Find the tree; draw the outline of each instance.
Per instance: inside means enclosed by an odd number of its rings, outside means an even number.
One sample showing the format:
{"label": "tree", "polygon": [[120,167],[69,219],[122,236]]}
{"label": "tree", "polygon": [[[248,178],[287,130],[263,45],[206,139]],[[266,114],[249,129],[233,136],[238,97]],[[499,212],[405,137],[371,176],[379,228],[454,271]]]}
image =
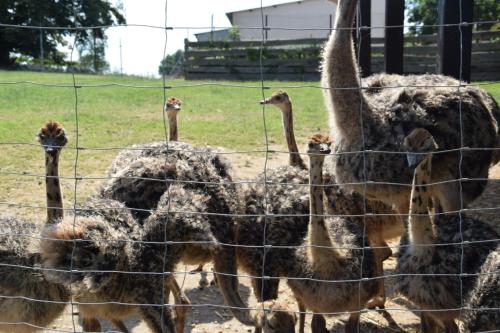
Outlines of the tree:
{"label": "tree", "polygon": [[236,26],[232,26],[230,30],[227,39],[230,41],[239,41],[241,40],[241,36],[239,28]]}
{"label": "tree", "polygon": [[0,27],[0,66],[4,67],[12,65],[18,56],[30,57],[34,59],[39,58],[43,49],[44,57],[57,64],[64,64],[64,55],[57,50],[58,46],[67,44],[65,37],[74,36],[78,45],[89,43],[96,45],[100,42],[105,41],[104,29],[100,28],[89,30],[71,30],[70,27],[79,26],[120,24],[125,23],[125,19],[118,8],[111,5],[108,0],[94,0],[90,1],[78,0],[45,0],[41,1],[23,0],[0,0],[0,22],[13,25],[45,26],[64,27],[60,29],[47,29],[43,30],[26,28],[6,27]]}
{"label": "tree", "polygon": [[[406,0],[407,13],[409,23],[414,24],[409,29],[410,33],[416,35],[437,33],[438,27],[429,25],[434,25],[438,24],[438,0]],[[496,0],[476,0],[474,3],[474,10],[473,19],[475,22],[484,21],[497,21],[500,14],[500,1]],[[490,30],[495,24],[487,23],[475,28],[482,30]],[[459,5],[459,1],[457,0],[457,6]]]}
{"label": "tree", "polygon": [[169,75],[173,74],[175,69],[176,70],[181,69],[184,63],[184,51],[179,49],[174,53],[166,56],[161,62],[159,68],[159,74],[162,75]]}

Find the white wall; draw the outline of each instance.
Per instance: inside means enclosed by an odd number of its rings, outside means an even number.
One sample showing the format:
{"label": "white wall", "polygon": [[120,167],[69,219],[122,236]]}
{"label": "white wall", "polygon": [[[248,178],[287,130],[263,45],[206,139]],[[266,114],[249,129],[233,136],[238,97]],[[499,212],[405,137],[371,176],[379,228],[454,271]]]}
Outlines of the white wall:
{"label": "white wall", "polygon": [[[327,0],[304,0],[304,1],[263,8],[264,22],[267,15],[267,25],[271,28],[283,28],[300,29],[298,30],[290,30],[272,29],[267,32],[267,40],[274,40],[308,38],[326,38],[329,34],[330,25],[334,23],[336,9],[336,5]],[[262,40],[262,30],[258,29],[242,29],[245,27],[261,27],[263,24],[260,8],[238,12],[233,13],[233,26],[240,27],[241,40]],[[372,25],[377,26],[384,26],[385,0],[376,0],[372,2]],[[381,37],[385,34],[383,29],[376,29],[372,31],[372,37]]]}

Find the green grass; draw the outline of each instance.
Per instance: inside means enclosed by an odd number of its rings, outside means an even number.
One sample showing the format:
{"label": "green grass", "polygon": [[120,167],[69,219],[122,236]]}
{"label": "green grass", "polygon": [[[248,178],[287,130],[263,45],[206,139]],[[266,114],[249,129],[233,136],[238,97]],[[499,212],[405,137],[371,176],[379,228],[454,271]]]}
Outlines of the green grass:
{"label": "green grass", "polygon": [[[10,173],[28,173],[43,174],[43,153],[36,143],[34,136],[42,124],[49,119],[61,121],[71,137],[67,147],[76,147],[75,93],[71,74],[0,71],[0,82],[32,81],[37,83],[67,85],[63,88],[26,84],[0,85],[0,142],[31,142],[35,146],[0,144],[0,190],[0,201],[21,204],[44,204],[44,183],[42,177],[25,177]],[[165,139],[162,109],[164,97],[161,80],[133,77],[82,75],[76,74],[76,84],[84,87],[77,89],[78,101],[78,146],[86,148],[103,148],[124,147],[131,144]],[[264,150],[266,146],[262,107],[257,102],[263,97],[259,82],[217,82],[226,86],[199,86],[206,81],[167,80],[167,85],[174,87],[166,92],[183,100],[183,107],[179,117],[179,139],[201,146],[207,145],[224,147],[230,150]],[[320,88],[304,88],[300,89],[287,89],[294,103],[295,130],[299,143],[303,143],[308,135],[315,132],[328,132],[327,119]],[[102,176],[118,150],[88,150],[79,150],[77,174],[83,176]],[[265,117],[269,142],[274,146],[284,146],[280,112],[275,107],[266,107]],[[62,155],[61,172],[63,176],[73,177],[76,153],[75,149],[66,149]],[[83,199],[98,185],[98,180],[84,180],[78,183],[78,199]],[[267,97],[273,90],[285,86],[305,85],[318,87],[320,83],[286,82],[265,82],[273,88],[263,92]],[[69,179],[62,182],[68,203],[72,201],[74,193],[74,181]],[[90,87],[85,85],[102,85],[116,83],[130,85],[153,86],[155,89],[142,89],[112,86],[106,87]],[[500,84],[483,86],[500,99]],[[231,83],[246,87],[230,87]]]}

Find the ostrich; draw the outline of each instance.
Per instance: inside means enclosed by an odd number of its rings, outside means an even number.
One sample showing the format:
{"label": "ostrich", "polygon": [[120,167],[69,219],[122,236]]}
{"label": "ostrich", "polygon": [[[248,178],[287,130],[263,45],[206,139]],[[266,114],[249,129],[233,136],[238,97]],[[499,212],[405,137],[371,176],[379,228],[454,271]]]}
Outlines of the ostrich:
{"label": "ostrich", "polygon": [[[58,177],[58,163],[60,151],[67,141],[65,131],[58,122],[48,122],[40,131],[38,139],[44,148],[46,156],[47,222],[45,230],[55,228],[60,223],[70,225],[76,217],[64,217],[62,193]],[[97,316],[108,319],[119,329],[124,332],[129,332],[122,320],[138,312],[134,307],[109,303],[102,303],[113,299],[102,298],[100,293],[77,293],[73,295],[77,302],[86,303],[101,303],[103,304],[79,304],[78,308],[83,319],[83,330],[88,331],[97,331],[101,329]],[[122,233],[138,232],[134,230],[136,223],[124,206],[113,200],[92,198],[85,207],[79,207],[76,218],[79,223],[100,223],[111,228],[115,227]],[[174,296],[177,303],[188,303],[173,277],[168,277],[165,282],[166,288],[174,289]],[[180,328],[184,323],[186,307],[178,307],[176,311],[177,317],[176,326]],[[45,272],[50,281],[51,272]],[[58,283],[59,288],[64,288]]]}
{"label": "ostrich", "polygon": [[496,247],[495,251],[491,252],[483,265],[473,290],[471,291],[470,296],[465,305],[467,309],[464,311],[463,326],[463,332],[480,332],[493,331],[499,328],[500,318],[500,287],[500,246]]}
{"label": "ostrich", "polygon": [[167,114],[169,121],[169,141],[178,141],[177,120],[177,115],[181,110],[182,101],[175,97],[170,97],[165,104],[164,110]]}
{"label": "ostrich", "polygon": [[[371,198],[394,204],[399,213],[408,212],[409,185],[412,174],[406,167],[402,154],[388,154],[380,151],[400,152],[404,136],[416,127],[427,128],[442,149],[451,150],[462,147],[479,148],[494,148],[499,146],[498,123],[500,119],[500,110],[491,96],[483,90],[475,87],[457,87],[464,83],[439,75],[407,76],[388,76],[386,81],[383,75],[378,76],[379,82],[390,81],[399,85],[435,85],[431,88],[408,87],[397,89],[386,89],[372,96],[369,92],[363,92],[359,77],[359,70],[354,57],[351,28],[358,1],[339,0],[334,29],[324,49],[322,71],[322,86],[329,88],[324,90],[324,97],[329,114],[331,131],[335,138],[334,151],[336,155],[334,167],[337,182],[346,184]],[[487,179],[490,164],[497,161],[490,150],[475,150],[454,151],[435,157],[432,182],[441,182],[431,188],[446,212],[460,209],[460,185],[456,180],[462,178]],[[482,180],[463,181],[463,201],[465,205],[479,196],[487,183]],[[436,85],[452,85],[452,87],[436,87]],[[375,183],[363,185],[368,181]]]}
{"label": "ostrich", "polygon": [[[42,227],[32,222],[13,217],[0,217],[2,234],[0,238],[0,292],[1,296],[0,301],[0,322],[0,332],[34,332],[43,329],[52,323],[63,311],[70,298],[67,289],[60,285],[47,280],[40,270],[40,255],[37,251],[38,243],[30,240],[30,236],[24,237],[22,235],[39,235]],[[45,149],[46,183],[47,188],[58,183],[58,164],[60,151],[67,142],[66,133],[55,123],[50,122],[42,128],[38,137]],[[46,225],[54,223],[62,214],[62,207],[55,197],[47,196],[47,216]]]}
{"label": "ostrich", "polygon": [[[191,172],[198,174],[200,179],[199,187],[203,188],[205,183],[219,181],[221,176],[226,183],[232,181],[230,174],[230,164],[211,148],[205,147],[201,149],[187,143],[175,141],[162,141],[145,144],[137,144],[121,151],[113,161],[108,171],[109,180],[100,190],[99,197],[113,199],[123,203],[132,210],[132,214],[142,223],[151,214],[151,210],[155,209],[161,196],[165,193],[169,185],[173,182],[183,180],[178,173],[178,165],[188,163],[191,167]],[[180,111],[181,101],[173,97],[167,101],[165,108],[169,120],[170,134],[170,140],[177,140],[178,135],[177,124],[177,115]]]}
{"label": "ostrich", "polygon": [[[281,183],[290,181],[300,184],[305,184],[307,180],[307,172],[301,170],[306,170],[305,164],[299,152],[294,133],[292,106],[292,102],[287,92],[282,90],[277,90],[271,96],[261,101],[260,105],[273,105],[281,110],[283,127],[289,154],[289,161],[288,166],[284,166],[274,170],[267,170],[267,180],[272,182]],[[264,300],[275,299],[277,295],[275,293],[268,298],[263,299],[260,295],[261,289],[258,285],[253,286],[259,300]],[[201,288],[208,284],[205,274],[202,277],[199,284]],[[244,231],[241,228],[241,233],[247,235],[247,233],[257,233],[262,230]],[[303,232],[299,234],[304,234],[307,227],[307,223],[302,223]],[[203,268],[201,264],[194,272],[203,272]],[[243,258],[239,260],[245,262],[254,260],[252,258]],[[236,251],[244,256],[245,249],[241,249]],[[263,175],[257,181],[257,183],[264,183]],[[274,284],[277,292],[277,287],[278,280],[268,283]],[[300,235],[297,240],[300,241]],[[261,245],[261,243],[252,245]],[[244,201],[248,204],[247,200]],[[250,192],[252,189],[248,189]],[[251,241],[249,238],[247,241]],[[262,261],[258,261],[260,264]]]}
{"label": "ostrich", "polygon": [[[307,308],[316,313],[325,313],[350,312],[350,317],[345,329],[348,333],[357,331],[359,323],[360,312],[377,293],[377,282],[371,279],[364,281],[359,279],[374,277],[374,257],[371,249],[367,249],[362,229],[363,221],[358,218],[344,218],[336,217],[324,219],[323,182],[322,171],[325,155],[330,153],[331,138],[317,134],[310,138],[308,145],[308,151],[310,162],[309,178],[310,204],[310,214],[308,230],[304,246],[298,249],[294,255],[286,272],[287,282],[298,301],[302,313]],[[323,316],[313,315],[312,332],[327,332]]]}
{"label": "ostrich", "polygon": [[401,241],[396,269],[396,290],[421,309],[421,318],[422,332],[434,332],[438,324],[443,324],[447,332],[459,332],[454,319],[459,319],[462,302],[473,288],[476,278],[474,274],[478,272],[486,258],[496,245],[491,242],[482,242],[500,237],[486,223],[453,213],[442,213],[442,208],[439,204],[433,217],[429,216],[429,207],[433,202],[428,187],[432,181],[433,153],[437,151],[437,144],[427,130],[418,128],[412,131],[404,140],[404,146],[408,152],[409,167],[415,167],[411,194],[410,213],[408,224],[408,232]]}

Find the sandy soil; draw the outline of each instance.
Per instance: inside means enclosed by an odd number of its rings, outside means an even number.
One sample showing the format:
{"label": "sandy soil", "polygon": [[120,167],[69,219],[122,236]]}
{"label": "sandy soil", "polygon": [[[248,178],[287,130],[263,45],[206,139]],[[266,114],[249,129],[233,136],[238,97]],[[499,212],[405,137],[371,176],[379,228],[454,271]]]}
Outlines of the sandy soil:
{"label": "sandy soil", "polygon": [[[228,310],[224,309],[222,297],[216,286],[210,286],[202,290],[198,286],[200,274],[182,274],[176,277],[178,281],[190,299],[193,305],[186,324],[186,332],[196,333],[209,332],[252,332],[252,328],[241,324],[231,316]],[[386,287],[388,299],[387,312],[381,312],[369,310],[362,314],[361,327],[361,332],[418,332],[418,317],[412,310],[411,306],[404,298],[394,295],[391,287],[393,284],[389,276],[386,280]],[[500,205],[500,164],[490,171],[491,180],[483,196],[474,203],[473,208],[489,208],[488,212],[474,213],[488,218],[500,232],[500,214],[496,214],[496,210],[490,209]],[[228,155],[234,166],[235,178],[240,179],[249,178],[261,172],[264,168],[265,156],[256,156],[252,158],[240,158],[236,155]],[[78,322],[77,308],[72,315],[70,306],[68,306],[64,315],[55,322],[51,328],[58,330],[73,332],[73,324],[77,331],[82,329]],[[254,299],[248,278],[240,278],[240,293],[252,307],[256,304]],[[288,302],[292,308],[297,309],[293,295],[287,287],[284,280],[280,285],[280,292],[279,299]],[[150,332],[146,325],[137,318],[132,318],[126,323],[133,333]],[[327,319],[328,326],[331,332],[343,331],[346,316]],[[267,167],[277,166],[286,163],[287,158],[285,154],[273,154],[268,157]],[[395,266],[395,258],[391,257],[385,263],[385,274],[390,276]],[[179,266],[177,270],[188,272],[196,267]],[[310,332],[310,322],[311,316],[309,315],[306,322],[306,332]],[[104,328],[108,331],[114,330],[109,324],[102,320]],[[204,268],[207,272],[211,272],[211,267],[207,264]]]}

